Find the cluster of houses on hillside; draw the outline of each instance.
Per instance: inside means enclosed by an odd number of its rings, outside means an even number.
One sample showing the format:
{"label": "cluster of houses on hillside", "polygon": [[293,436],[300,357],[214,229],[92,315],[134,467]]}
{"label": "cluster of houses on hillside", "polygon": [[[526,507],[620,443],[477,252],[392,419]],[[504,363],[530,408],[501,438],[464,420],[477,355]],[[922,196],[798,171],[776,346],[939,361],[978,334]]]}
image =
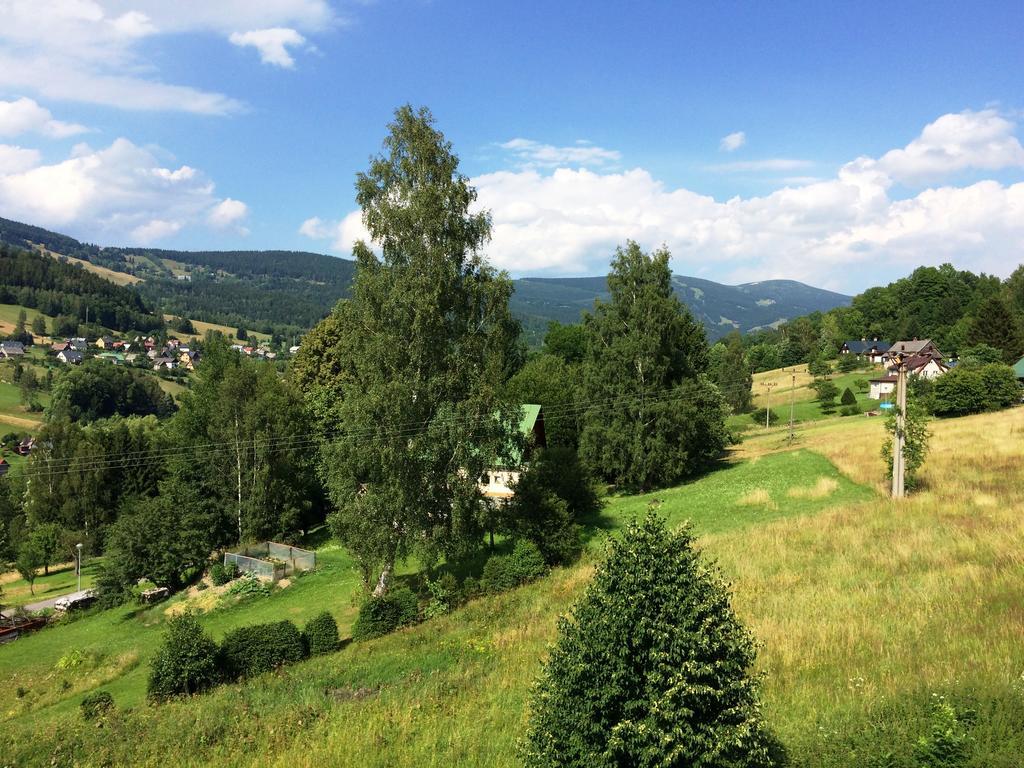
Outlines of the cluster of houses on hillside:
{"label": "cluster of houses on hillside", "polygon": [[153,337],[137,337],[132,340],[116,339],[110,336],[104,336],[91,343],[85,338],[69,338],[51,343],[50,350],[60,362],[70,365],[80,364],[89,356],[108,361],[114,364],[147,364],[154,370],[172,370],[180,368],[193,371],[199,361],[200,353],[181,340],[172,338],[162,345]]}
{"label": "cluster of houses on hillside", "polygon": [[884,367],[886,375],[870,380],[869,397],[874,400],[886,400],[895,390],[900,359],[908,374],[927,379],[935,379],[949,371],[951,366],[931,339],[898,341],[892,344],[876,339],[846,341],[839,352],[844,355],[857,355]]}

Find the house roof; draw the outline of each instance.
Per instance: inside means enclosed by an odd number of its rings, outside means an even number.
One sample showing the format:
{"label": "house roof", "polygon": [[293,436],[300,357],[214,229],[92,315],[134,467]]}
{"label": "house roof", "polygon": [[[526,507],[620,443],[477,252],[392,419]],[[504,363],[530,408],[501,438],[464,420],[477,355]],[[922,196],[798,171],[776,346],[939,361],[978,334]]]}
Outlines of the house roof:
{"label": "house roof", "polygon": [[1012,367],[1018,378],[1024,379],[1024,357],[1023,357],[1015,363]]}
{"label": "house roof", "polygon": [[942,367],[944,367],[940,359],[938,359],[930,355],[914,355],[904,359],[904,364],[908,370],[913,371],[923,368],[933,361]]}
{"label": "house roof", "polygon": [[876,378],[870,380],[871,383],[894,383],[898,380],[896,375],[889,375],[884,377]]}
{"label": "house roof", "polygon": [[58,357],[62,357],[67,362],[80,362],[83,358],[82,353],[72,349],[66,349],[58,353]]}
{"label": "house roof", "polygon": [[889,351],[890,345],[887,341],[875,340],[849,340],[844,342],[844,346],[851,352],[857,354],[862,354],[874,350],[881,352]]}
{"label": "house roof", "polygon": [[912,355],[918,354],[929,345],[934,345],[930,338],[921,340],[916,339],[914,340],[904,340],[895,342],[891,347],[889,351],[892,353],[900,353]]}

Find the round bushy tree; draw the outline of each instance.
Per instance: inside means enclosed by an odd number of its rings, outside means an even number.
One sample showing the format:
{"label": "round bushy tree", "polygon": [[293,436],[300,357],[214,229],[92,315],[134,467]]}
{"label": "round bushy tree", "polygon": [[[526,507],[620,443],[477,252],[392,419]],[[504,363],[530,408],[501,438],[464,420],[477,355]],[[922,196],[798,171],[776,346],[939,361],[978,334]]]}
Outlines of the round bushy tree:
{"label": "round bushy tree", "polygon": [[153,659],[148,684],[148,696],[154,700],[163,700],[179,695],[188,695],[202,691],[215,685],[220,679],[217,662],[218,649],[216,643],[205,633],[195,617],[189,614],[184,614],[170,620],[162,645]]}
{"label": "round bushy tree", "polygon": [[650,514],[642,521],[631,524],[622,538],[610,541],[604,563],[597,570],[594,580],[569,617],[560,621],[559,637],[535,690],[524,757],[528,766],[687,766],[760,768],[784,764],[783,751],[764,726],[759,710],[757,682],[748,674],[755,657],[754,641],[731,610],[728,589],[715,570],[703,562],[688,530],[669,531],[658,516]]}
{"label": "round bushy tree", "polygon": [[303,634],[310,656],[333,652],[337,650],[340,646],[339,631],[334,617],[328,612],[324,611],[311,619],[304,627]]}

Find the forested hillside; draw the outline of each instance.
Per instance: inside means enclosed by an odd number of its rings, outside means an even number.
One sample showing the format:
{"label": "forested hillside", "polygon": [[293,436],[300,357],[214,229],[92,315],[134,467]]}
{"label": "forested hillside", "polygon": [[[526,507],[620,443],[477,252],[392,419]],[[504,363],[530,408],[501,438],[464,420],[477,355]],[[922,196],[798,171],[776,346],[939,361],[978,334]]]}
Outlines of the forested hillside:
{"label": "forested hillside", "polygon": [[38,309],[46,315],[69,320],[65,325],[76,326],[87,321],[116,330],[152,330],[162,326],[162,319],[149,309],[139,294],[125,287],[118,286],[79,267],[5,244],[0,244],[0,303],[19,304],[25,307]]}

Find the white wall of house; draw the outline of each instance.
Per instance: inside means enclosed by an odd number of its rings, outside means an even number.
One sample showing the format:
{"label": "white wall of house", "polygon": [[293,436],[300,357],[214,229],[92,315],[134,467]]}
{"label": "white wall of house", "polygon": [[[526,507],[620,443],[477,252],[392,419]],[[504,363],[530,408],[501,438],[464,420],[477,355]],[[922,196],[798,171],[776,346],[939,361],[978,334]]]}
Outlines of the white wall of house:
{"label": "white wall of house", "polygon": [[914,374],[926,379],[934,379],[944,374],[947,370],[946,368],[933,359],[924,367],[915,371]]}
{"label": "white wall of house", "polygon": [[518,480],[521,474],[519,470],[492,469],[486,472],[480,479],[478,486],[482,494],[487,497],[499,500],[506,500],[514,495],[512,487]]}
{"label": "white wall of house", "polygon": [[881,400],[895,391],[895,382],[880,382],[872,381],[870,384],[869,398],[873,400]]}

